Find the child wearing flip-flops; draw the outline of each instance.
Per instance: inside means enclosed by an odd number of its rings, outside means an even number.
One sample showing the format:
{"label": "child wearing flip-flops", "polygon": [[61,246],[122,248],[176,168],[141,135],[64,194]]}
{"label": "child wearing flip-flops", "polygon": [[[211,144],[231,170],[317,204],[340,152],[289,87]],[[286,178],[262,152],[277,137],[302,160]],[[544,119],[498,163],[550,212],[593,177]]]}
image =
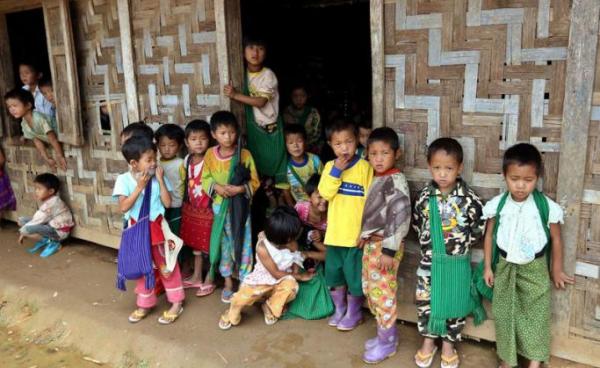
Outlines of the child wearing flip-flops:
{"label": "child wearing flip-flops", "polygon": [[34,253],[44,248],[41,253],[41,257],[45,258],[57,252],[61,246],[60,242],[68,237],[74,225],[72,214],[69,208],[62,200],[59,195],[60,180],[55,175],[48,173],[37,175],[34,181],[35,194],[36,200],[43,202],[32,218],[24,217],[19,217],[18,222],[20,235],[18,240],[21,245],[25,238],[33,239],[37,241],[33,247],[28,249],[29,253]]}
{"label": "child wearing flip-flops", "polygon": [[240,323],[242,308],[250,306],[262,299],[267,299],[262,306],[266,325],[274,325],[282,315],[285,305],[294,299],[299,287],[297,281],[309,281],[313,276],[312,272],[299,273],[304,258],[298,250],[297,240],[302,231],[302,223],[295,210],[286,206],[277,207],[268,220],[264,233],[260,233],[256,248],[256,264],[254,270],[246,276],[238,291],[232,297],[230,301],[230,308],[220,317],[219,328],[226,330]]}

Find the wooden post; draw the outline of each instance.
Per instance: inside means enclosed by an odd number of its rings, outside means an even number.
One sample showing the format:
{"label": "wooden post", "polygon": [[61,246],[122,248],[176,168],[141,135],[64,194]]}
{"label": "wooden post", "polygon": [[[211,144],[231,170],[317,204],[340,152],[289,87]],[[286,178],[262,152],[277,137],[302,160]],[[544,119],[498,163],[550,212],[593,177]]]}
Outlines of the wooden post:
{"label": "wooden post", "polygon": [[136,79],[136,74],[132,43],[131,21],[128,0],[118,0],[117,5],[119,21],[119,26],[124,77],[127,107],[128,113],[128,119],[129,123],[140,120]]}
{"label": "wooden post", "polygon": [[[14,83],[14,77],[11,53],[6,18],[5,14],[0,14],[0,96],[4,96],[13,85]],[[0,133],[6,132],[9,136],[16,135],[16,132],[13,132],[11,119],[5,106],[4,101],[2,101],[0,108],[0,123],[4,121],[4,124],[0,124]]]}
{"label": "wooden post", "polygon": [[384,105],[385,107],[384,92],[385,75],[384,64],[384,29],[383,0],[371,0],[370,5],[371,48],[372,68],[372,122],[373,128],[385,126],[384,117]]}
{"label": "wooden post", "polygon": [[[598,29],[600,0],[574,0],[572,8],[567,61],[565,94],[558,181],[557,186],[557,201],[566,208],[562,233],[564,245],[564,265],[566,273],[573,275],[576,262],[576,254],[580,231],[580,210],[583,191],[587,152],[591,105],[597,50]],[[553,306],[554,336],[567,336],[569,332],[572,287],[568,287],[566,291],[553,292]]]}

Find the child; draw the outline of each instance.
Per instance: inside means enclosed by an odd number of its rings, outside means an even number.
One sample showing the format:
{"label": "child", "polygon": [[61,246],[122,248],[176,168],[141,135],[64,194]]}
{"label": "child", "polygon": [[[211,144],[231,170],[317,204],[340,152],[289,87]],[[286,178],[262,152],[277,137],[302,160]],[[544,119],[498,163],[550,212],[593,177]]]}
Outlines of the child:
{"label": "child", "polygon": [[366,159],[367,157],[367,151],[366,153],[367,143],[368,139],[372,131],[372,127],[370,122],[366,120],[362,120],[358,123],[359,137],[359,141],[360,145],[358,149],[357,148],[357,153],[361,158]]}
{"label": "child", "polygon": [[224,93],[231,99],[244,104],[246,117],[246,126],[248,138],[247,145],[255,161],[262,180],[266,177],[273,177],[276,188],[284,189],[287,182],[286,171],[286,155],[282,129],[283,124],[279,115],[279,95],[277,78],[271,69],[264,67],[264,63],[266,55],[266,45],[264,41],[256,39],[245,39],[244,44],[244,56],[247,66],[247,70],[243,93],[239,93],[231,84],[224,87]]}
{"label": "child", "polygon": [[[219,273],[225,278],[225,285],[221,297],[222,302],[229,303],[233,292],[233,284],[232,275],[235,268],[239,274],[239,280],[243,282],[252,269],[251,222],[247,212],[234,214],[243,218],[239,221],[233,221],[232,207],[229,203],[235,198],[250,201],[259,184],[258,176],[252,156],[248,150],[238,148],[238,140],[239,128],[236,118],[232,113],[225,111],[219,111],[212,115],[210,124],[212,137],[217,141],[218,146],[209,148],[204,157],[204,167],[202,173],[202,188],[213,200],[213,211],[215,218],[211,235],[211,276],[218,260]],[[234,185],[234,171],[246,171],[246,177]],[[236,232],[235,226],[244,226]],[[213,258],[213,253],[219,255]],[[212,276],[208,283],[212,283]]]}
{"label": "child", "polygon": [[287,205],[292,206],[299,201],[306,201],[309,199],[307,193],[303,190],[307,180],[314,174],[320,174],[322,170],[322,164],[318,156],[312,153],[305,151],[306,132],[303,126],[294,124],[295,125],[286,125],[284,132],[287,151],[289,156],[287,168],[287,174],[288,186],[283,193],[283,198]]}
{"label": "child", "polygon": [[185,143],[189,153],[185,158],[180,170],[184,180],[184,208],[182,220],[181,236],[187,246],[193,249],[194,261],[193,275],[188,279],[184,280],[184,287],[198,288],[196,295],[201,296],[211,295],[215,287],[208,274],[204,282],[202,277],[203,263],[203,256],[209,256],[210,235],[212,224],[212,216],[211,199],[202,188],[202,177],[205,154],[210,145],[211,127],[206,121],[194,120],[187,124],[185,131]]}
{"label": "child", "polygon": [[[21,119],[21,126],[24,138],[32,140],[38,152],[51,168],[55,170],[57,166],[64,170],[68,169],[62,146],[58,141],[55,131],[56,127],[52,125],[52,121],[46,115],[33,110],[35,105],[33,95],[23,89],[15,89],[8,92],[4,97],[7,108],[10,114],[16,119]],[[44,143],[49,143],[54,150],[57,156],[55,160],[49,156]]]}
{"label": "child", "polygon": [[183,179],[180,174],[180,170],[183,163],[183,159],[179,155],[181,148],[184,144],[184,132],[182,128],[175,124],[164,124],[155,132],[155,140],[157,144],[160,155],[159,165],[163,168],[166,177],[173,187],[175,188],[171,194],[171,206],[166,209],[165,214],[165,219],[168,223],[172,232],[179,237],[180,233]]}
{"label": "child", "polygon": [[510,148],[505,152],[503,160],[503,172],[508,191],[495,197],[484,206],[483,216],[487,221],[484,245],[484,280],[488,287],[493,287],[492,309],[495,321],[497,352],[504,368],[518,365],[517,356],[520,355],[529,360],[529,368],[540,367],[542,361],[548,362],[550,353],[551,319],[551,286],[549,272],[556,289],[565,288],[565,284],[573,284],[575,279],[563,273],[563,258],[560,225],[563,221],[563,212],[559,205],[535,189],[542,172],[542,158],[538,150],[531,144],[521,143]]}
{"label": "child", "polygon": [[325,243],[327,247],[325,267],[326,278],[335,307],[334,315],[329,319],[328,324],[342,331],[353,330],[362,320],[361,308],[363,299],[361,278],[362,250],[357,247],[357,241],[360,234],[361,220],[366,198],[366,194],[373,177],[373,170],[367,162],[355,154],[357,146],[357,130],[355,125],[349,122],[339,120],[328,127],[326,134],[328,143],[332,148],[337,158],[327,163],[323,172],[318,188],[320,195],[329,202],[328,219],[328,228],[325,237]]}
{"label": "child", "polygon": [[19,73],[20,79],[23,84],[22,89],[30,92],[35,102],[32,107],[39,113],[45,114],[49,120],[55,119],[55,105],[45,97],[40,90],[38,83],[43,76],[43,73],[39,72],[35,66],[30,63],[23,62],[19,64]]}
{"label": "child", "polygon": [[120,137],[120,142],[122,146],[129,138],[137,136],[142,136],[146,138],[151,142],[154,140],[154,132],[150,126],[146,125],[143,121],[138,121],[140,122],[135,122],[130,124],[123,128]]}
{"label": "child", "polygon": [[41,252],[41,257],[45,258],[57,252],[61,247],[60,242],[68,237],[74,225],[73,218],[70,210],[66,204],[62,201],[59,195],[60,181],[55,175],[48,173],[37,175],[34,180],[35,196],[38,201],[42,203],[32,218],[22,217],[18,219],[19,230],[20,234],[18,242],[22,245],[25,238],[37,240],[37,243],[31,248],[27,250],[32,254],[44,247],[46,248]]}
{"label": "child", "polygon": [[295,298],[299,286],[297,281],[307,281],[312,278],[312,274],[298,272],[302,265],[302,257],[298,250],[298,245],[296,241],[302,230],[302,224],[294,210],[286,206],[282,206],[275,209],[267,223],[264,234],[260,234],[256,249],[256,268],[246,276],[239,289],[232,297],[229,310],[222,315],[219,322],[219,326],[223,331],[239,324],[241,320],[241,312],[244,307],[248,307],[260,300],[266,298],[265,302],[261,305],[264,315],[264,320],[267,325],[274,325],[282,315],[285,305]]}
{"label": "child", "polygon": [[11,185],[6,168],[6,158],[3,151],[0,146],[0,218],[3,211],[16,211],[16,199],[13,191]]}
{"label": "child", "polygon": [[403,255],[402,241],[408,232],[411,219],[410,194],[405,177],[394,165],[400,154],[398,135],[390,128],[378,128],[373,131],[367,142],[369,161],[375,172],[375,178],[369,190],[362,219],[361,242],[364,247],[362,269],[363,292],[366,296],[371,312],[375,315],[377,322],[377,336],[367,341],[362,359],[369,364],[378,363],[395,354],[398,342],[395,323],[397,318],[396,301],[398,267]]}
{"label": "child", "polygon": [[53,88],[52,81],[50,78],[44,78],[39,81],[38,86],[39,90],[43,96],[50,104],[55,110],[56,105],[55,101]]}
{"label": "child", "polygon": [[[324,237],[327,227],[327,201],[319,194],[318,187],[321,176],[317,174],[313,174],[307,181],[304,189],[310,199],[307,201],[300,201],[296,203],[295,209],[304,225],[306,234],[305,239],[300,239],[300,246],[303,255],[306,259],[310,259],[314,261],[321,262],[325,260],[326,248],[323,242]],[[306,247],[302,247],[302,243],[306,243]]]}
{"label": "child", "polygon": [[[157,271],[157,277],[165,287],[167,298],[172,305],[168,311],[164,311],[158,322],[162,324],[170,324],[176,321],[183,311],[182,303],[184,299],[184,292],[179,268],[176,264],[172,272],[167,272],[163,244],[165,240],[161,226],[165,213],[165,208],[170,207],[172,189],[168,179],[164,177],[164,170],[157,164],[156,147],[147,137],[132,137],[125,142],[122,147],[122,153],[130,167],[130,171],[120,174],[117,178],[113,192],[113,197],[118,198],[120,212],[124,212],[124,217],[130,227],[138,220],[143,201],[145,189],[149,181],[151,182],[151,192],[149,218],[150,222],[151,254],[154,266]],[[153,290],[146,289],[144,277],[136,281],[137,308],[129,317],[130,323],[137,323],[146,317],[157,303],[156,294]]]}
{"label": "child", "polygon": [[283,116],[285,124],[296,124],[304,127],[307,135],[306,143],[308,151],[315,153],[320,149],[321,129],[321,118],[319,113],[316,108],[312,107],[306,105],[308,97],[305,86],[300,85],[293,88],[291,94],[291,99],[292,103],[284,110]]}
{"label": "child", "polygon": [[[478,241],[483,231],[482,206],[480,199],[460,177],[463,166],[463,153],[461,145],[453,138],[439,138],[429,145],[427,155],[427,160],[433,181],[419,192],[413,212],[413,227],[417,234],[421,247],[421,258],[417,273],[416,298],[419,332],[424,338],[423,344],[414,357],[418,367],[430,367],[437,349],[434,341],[438,338],[442,338],[441,367],[446,368],[457,368],[460,360],[453,344],[461,339],[461,332],[465,324],[465,317],[471,312],[470,294],[471,280],[470,247]],[[446,310],[452,311],[453,317],[447,317]],[[443,298],[449,292],[451,299]]]}

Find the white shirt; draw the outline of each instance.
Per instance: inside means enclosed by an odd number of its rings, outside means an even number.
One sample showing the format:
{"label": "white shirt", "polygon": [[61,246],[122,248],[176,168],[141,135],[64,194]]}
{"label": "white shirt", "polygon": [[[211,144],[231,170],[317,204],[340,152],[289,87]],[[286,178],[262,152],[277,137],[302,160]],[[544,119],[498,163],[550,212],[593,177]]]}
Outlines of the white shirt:
{"label": "white shirt", "polygon": [[[55,118],[55,107],[44,97],[37,85],[33,94],[35,106],[35,111],[42,113],[53,119]],[[22,88],[25,90],[29,91],[29,86],[25,84]]]}
{"label": "white shirt", "polygon": [[[509,194],[500,214],[500,224],[497,234],[497,243],[498,247],[507,253],[506,260],[511,263],[518,264],[527,264],[535,259],[535,254],[543,250],[547,243],[548,239],[532,194],[524,202],[515,202]],[[549,209],[548,226],[552,223],[563,223],[563,211],[559,205],[546,196]],[[488,201],[483,209],[483,219],[495,218],[498,205],[503,194],[501,194]]]}
{"label": "white shirt", "polygon": [[169,181],[174,190],[171,193],[171,199],[172,199],[170,208],[180,208],[182,205],[182,190],[183,182],[181,176],[181,168],[184,163],[184,159],[177,157],[166,161],[160,160],[159,164],[164,170],[165,176]]}
{"label": "white shirt", "polygon": [[279,103],[278,82],[275,74],[268,68],[264,67],[258,72],[248,72],[248,78],[250,97],[263,97],[267,99],[267,103],[262,108],[253,107],[254,116],[257,124],[262,127],[278,122],[277,121],[279,110]]}

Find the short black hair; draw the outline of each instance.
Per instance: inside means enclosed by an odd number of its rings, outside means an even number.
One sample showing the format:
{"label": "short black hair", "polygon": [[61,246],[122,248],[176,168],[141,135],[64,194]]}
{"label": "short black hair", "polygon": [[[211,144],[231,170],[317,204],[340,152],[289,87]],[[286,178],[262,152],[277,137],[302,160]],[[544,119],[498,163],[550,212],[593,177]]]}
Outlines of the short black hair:
{"label": "short black hair", "polygon": [[158,145],[160,138],[166,137],[177,142],[180,146],[184,144],[184,136],[185,138],[184,130],[179,125],[170,123],[168,124],[164,124],[160,126],[157,130],[154,135],[155,140]]}
{"label": "short black hair", "polygon": [[38,86],[39,88],[44,87],[48,87],[53,88],[52,79],[48,77],[44,77],[38,82]]}
{"label": "short black hair", "polygon": [[356,138],[358,135],[358,130],[357,126],[353,123],[347,120],[343,119],[338,119],[326,127],[326,137],[327,141],[330,141],[333,134],[343,131],[350,131]]}
{"label": "short black hair", "polygon": [[430,163],[433,155],[439,151],[443,151],[447,154],[452,156],[456,159],[459,164],[463,164],[463,151],[462,147],[458,141],[452,138],[446,137],[435,139],[429,146],[427,153],[427,162]]}
{"label": "short black hair", "polygon": [[152,142],[154,138],[154,132],[151,127],[147,125],[142,121],[138,121],[130,124],[123,128],[122,133],[121,131],[121,136],[125,136],[129,135],[129,138],[137,137],[138,136],[142,136],[148,139]]}
{"label": "short black hair", "polygon": [[151,140],[144,136],[131,136],[123,145],[121,150],[123,155],[125,159],[129,164],[132,160],[139,161],[142,155],[146,152],[151,150],[156,152],[156,146]]}
{"label": "short black hair", "polygon": [[399,141],[397,133],[392,129],[388,127],[381,127],[375,129],[371,132],[367,141],[367,146],[375,142],[382,142],[387,144],[391,147],[393,151],[397,151],[399,148]]}
{"label": "short black hair", "polygon": [[267,240],[276,245],[282,246],[298,238],[302,231],[303,227],[302,223],[296,211],[292,208],[288,206],[278,206],[273,212],[266,222],[265,233]]}
{"label": "short black hair", "polygon": [[308,94],[308,90],[305,84],[301,83],[295,83],[297,84],[293,84],[291,90],[290,88],[290,93],[292,93],[297,90],[302,90],[307,94]]}
{"label": "short black hair", "polygon": [[18,100],[25,105],[29,103],[34,110],[35,106],[35,101],[32,93],[22,88],[14,88],[16,89],[11,90],[4,95],[4,100],[6,101],[9,99],[14,99]]}
{"label": "short black hair", "polygon": [[284,137],[285,139],[288,135],[297,134],[301,135],[304,140],[306,141],[307,139],[307,135],[306,130],[303,125],[297,124],[286,124],[284,127]]}
{"label": "short black hair", "polygon": [[34,179],[34,183],[37,183],[45,187],[46,189],[54,191],[54,195],[58,193],[60,188],[60,183],[59,179],[56,175],[49,173],[38,174]]}
{"label": "short black hair", "polygon": [[304,186],[304,190],[307,195],[310,196],[316,191],[318,190],[318,187],[321,177],[319,174],[313,174],[313,175],[309,177],[309,178]]}
{"label": "short black hair", "polygon": [[261,37],[259,37],[255,35],[252,35],[244,37],[243,42],[243,47],[244,49],[249,46],[261,46],[265,48],[267,48],[267,43],[265,39]]}
{"label": "short black hair", "polygon": [[511,147],[504,153],[502,166],[503,174],[506,175],[509,166],[515,164],[519,166],[530,165],[535,167],[537,177],[540,177],[543,171],[543,163],[541,154],[537,148],[533,145],[528,143],[519,143]]}
{"label": "short black hair", "polygon": [[22,66],[26,66],[30,68],[34,73],[40,73],[40,69],[34,62],[27,60],[25,61],[23,61],[19,62],[18,67]]}
{"label": "short black hair", "polygon": [[369,130],[373,129],[371,121],[367,119],[360,119],[358,123],[358,127],[364,129],[369,129]]}
{"label": "short black hair", "polygon": [[211,138],[211,127],[207,121],[197,119],[191,121],[186,125],[185,130],[185,138],[187,139],[191,133],[198,132],[204,132],[210,140]]}
{"label": "short black hair", "polygon": [[212,115],[210,119],[210,123],[211,131],[215,132],[219,126],[227,126],[234,127],[237,133],[239,133],[239,126],[236,118],[234,114],[228,111],[222,110],[216,112]]}

